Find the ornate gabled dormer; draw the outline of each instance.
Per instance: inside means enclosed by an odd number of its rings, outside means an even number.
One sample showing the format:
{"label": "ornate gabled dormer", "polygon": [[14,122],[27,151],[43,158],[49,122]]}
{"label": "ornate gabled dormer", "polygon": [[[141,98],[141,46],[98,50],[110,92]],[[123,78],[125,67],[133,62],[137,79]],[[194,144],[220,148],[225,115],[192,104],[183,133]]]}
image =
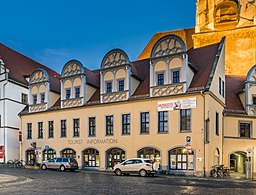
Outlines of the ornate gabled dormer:
{"label": "ornate gabled dormer", "polygon": [[70,61],[66,63],[62,70],[61,75],[61,108],[63,108],[81,106],[85,103],[85,95],[86,89],[85,91],[86,83],[86,77],[84,69],[82,63],[77,60],[70,60]]}
{"label": "ornate gabled dormer", "polygon": [[252,115],[256,116],[256,65],[254,65],[250,70],[247,75],[245,85],[245,102],[246,112],[248,115]]}
{"label": "ornate gabled dormer", "polygon": [[159,40],[154,46],[151,53],[150,62],[150,96],[153,97],[170,95],[174,95],[178,94],[185,93],[189,86],[194,74],[192,70],[188,66],[188,56],[186,53],[186,47],[184,41],[179,37],[175,35],[167,35]]}
{"label": "ornate gabled dormer", "polygon": [[130,84],[131,68],[129,59],[126,53],[122,50],[118,49],[115,49],[108,52],[103,59],[101,64],[100,79],[101,87],[100,85],[101,103],[120,101],[126,100],[129,98],[130,94]]}
{"label": "ornate gabled dormer", "polygon": [[40,68],[37,68],[31,75],[29,81],[29,112],[35,112],[47,110],[49,106],[50,88],[50,82],[48,73],[44,69]]}

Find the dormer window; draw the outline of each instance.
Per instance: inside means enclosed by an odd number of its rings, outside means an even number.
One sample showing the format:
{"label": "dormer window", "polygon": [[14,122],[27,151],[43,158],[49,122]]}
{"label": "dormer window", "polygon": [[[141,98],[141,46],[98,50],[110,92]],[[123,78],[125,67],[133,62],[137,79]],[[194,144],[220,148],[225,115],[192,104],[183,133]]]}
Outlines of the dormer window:
{"label": "dormer window", "polygon": [[75,90],[75,98],[79,98],[80,96],[80,87],[76,87]]}
{"label": "dormer window", "polygon": [[70,99],[71,91],[70,89],[66,89],[66,100]]}
{"label": "dormer window", "polygon": [[45,101],[45,93],[41,93],[40,96],[41,94],[41,103],[44,103]]}
{"label": "dormer window", "polygon": [[184,42],[181,38],[176,35],[168,35],[161,38],[154,46],[151,52],[150,61],[150,96],[153,97],[160,96],[175,95],[185,93],[189,86],[192,79],[194,75],[194,70],[189,66],[188,61],[188,56],[186,52],[186,46]]}
{"label": "dormer window", "polygon": [[[61,108],[75,107],[84,105],[86,101],[87,95],[86,96],[87,89],[86,91],[87,85],[87,80],[86,71],[90,72],[90,70],[85,68],[80,61],[76,60],[70,60],[70,61],[66,63],[62,70],[61,77]],[[92,92],[94,87],[91,87],[91,90],[88,90],[90,93]],[[91,74],[93,74],[92,71]]]}
{"label": "dormer window", "polygon": [[100,77],[101,88],[100,89],[100,94],[101,102],[103,103],[108,102],[123,101],[128,99],[130,95],[131,91],[130,92],[130,87],[132,84],[130,80],[131,80],[131,67],[129,59],[126,53],[123,51],[119,49],[114,49],[107,53],[103,59],[101,64]]}
{"label": "dormer window", "polygon": [[106,81],[106,93],[112,93],[112,81],[108,81],[107,83]]}
{"label": "dormer window", "polygon": [[33,103],[34,105],[37,104],[37,95],[33,95]]}
{"label": "dormer window", "polygon": [[120,80],[118,81],[119,85],[119,91],[124,91],[124,80]]}
{"label": "dormer window", "polygon": [[161,73],[157,75],[157,85],[159,86],[163,86],[164,84],[164,75],[165,74]]}
{"label": "dormer window", "polygon": [[29,97],[29,112],[34,112],[43,111],[47,110],[50,104],[50,99],[49,101],[50,93],[50,81],[49,76],[46,70],[42,69],[43,68],[38,68],[30,75],[29,82],[29,90],[30,88]]}
{"label": "dormer window", "polygon": [[172,83],[179,83],[180,81],[180,71],[176,70],[177,71],[173,71],[172,74]]}

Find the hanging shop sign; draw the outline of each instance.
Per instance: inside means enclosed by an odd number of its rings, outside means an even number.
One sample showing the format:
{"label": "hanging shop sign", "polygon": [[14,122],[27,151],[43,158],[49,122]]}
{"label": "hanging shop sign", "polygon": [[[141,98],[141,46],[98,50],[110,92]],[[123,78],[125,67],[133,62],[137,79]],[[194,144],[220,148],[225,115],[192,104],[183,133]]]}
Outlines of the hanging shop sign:
{"label": "hanging shop sign", "polygon": [[196,108],[196,97],[192,98],[190,98],[174,100],[159,102],[158,103],[157,108],[158,106],[158,111],[166,111],[170,110],[185,109]]}

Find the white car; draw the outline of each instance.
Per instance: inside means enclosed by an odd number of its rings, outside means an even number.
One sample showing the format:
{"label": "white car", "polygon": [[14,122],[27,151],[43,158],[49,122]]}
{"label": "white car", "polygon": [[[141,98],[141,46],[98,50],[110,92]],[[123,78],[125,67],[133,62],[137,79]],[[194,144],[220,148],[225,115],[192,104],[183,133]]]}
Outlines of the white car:
{"label": "white car", "polygon": [[159,166],[157,163],[151,163],[153,162],[149,159],[139,158],[131,158],[133,159],[129,159],[121,163],[117,164],[113,167],[113,171],[117,176],[121,176],[123,174],[127,174],[134,173],[139,174],[144,177],[144,176],[151,175],[153,176],[156,172],[158,170]]}

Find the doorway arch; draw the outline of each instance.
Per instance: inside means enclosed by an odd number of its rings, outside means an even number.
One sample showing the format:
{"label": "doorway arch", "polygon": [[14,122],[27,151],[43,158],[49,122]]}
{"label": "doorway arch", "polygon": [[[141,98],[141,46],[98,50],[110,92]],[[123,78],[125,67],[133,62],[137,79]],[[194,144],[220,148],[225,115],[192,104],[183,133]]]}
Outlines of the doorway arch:
{"label": "doorway arch", "polygon": [[245,163],[247,159],[247,155],[246,152],[240,151],[235,151],[237,152],[233,152],[229,154],[229,159],[230,171],[236,172],[238,173],[245,174]]}

